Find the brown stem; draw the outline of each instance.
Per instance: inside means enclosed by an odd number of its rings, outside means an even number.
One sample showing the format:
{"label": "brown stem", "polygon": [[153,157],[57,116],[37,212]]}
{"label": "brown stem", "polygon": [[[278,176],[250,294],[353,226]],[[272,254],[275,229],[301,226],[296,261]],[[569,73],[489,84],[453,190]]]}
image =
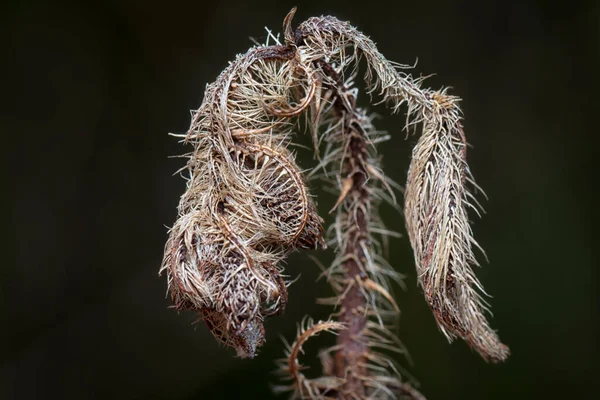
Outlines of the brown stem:
{"label": "brown stem", "polygon": [[[366,140],[350,125],[345,128],[344,135],[351,135],[348,155],[344,163],[343,172],[352,182],[352,187],[342,206],[345,212],[343,225],[348,227],[345,238],[346,242],[343,256],[346,260],[342,266],[346,284],[351,285],[343,297],[339,320],[347,326],[346,330],[341,331],[338,337],[338,342],[340,349],[335,355],[337,375],[346,378],[341,394],[352,394],[361,398],[365,395],[363,380],[367,374],[366,367],[366,354],[368,350],[367,341],[363,334],[367,321],[365,310],[367,306],[367,301],[362,290],[362,284],[356,284],[367,277],[363,267],[365,260],[365,256],[361,244],[368,236],[368,224],[369,194],[364,185],[366,180],[365,173],[362,169],[362,162],[365,158],[366,148]],[[346,114],[345,119],[350,119]]]}
{"label": "brown stem", "polygon": [[337,95],[334,101],[335,112],[343,119],[342,129],[343,145],[347,147],[343,161],[341,175],[344,182],[341,197],[343,201],[341,205],[343,214],[341,223],[344,230],[344,239],[340,246],[344,281],[342,289],[338,294],[341,298],[341,307],[338,320],[348,328],[340,331],[337,342],[339,349],[335,355],[336,376],[346,379],[339,391],[339,398],[364,398],[366,394],[364,380],[368,374],[366,366],[369,348],[364,332],[367,325],[367,299],[365,298],[363,282],[369,278],[365,270],[366,258],[363,249],[367,245],[370,204],[370,195],[366,186],[368,153],[366,136],[360,124],[356,107],[356,98],[345,89],[342,80],[333,68],[328,64],[319,59],[318,63],[321,71],[336,83],[334,90]]}

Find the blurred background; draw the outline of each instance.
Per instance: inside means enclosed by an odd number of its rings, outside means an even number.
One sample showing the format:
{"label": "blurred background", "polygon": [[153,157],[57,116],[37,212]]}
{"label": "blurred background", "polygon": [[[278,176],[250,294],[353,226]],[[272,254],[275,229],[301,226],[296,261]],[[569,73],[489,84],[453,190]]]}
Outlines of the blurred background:
{"label": "blurred background", "polygon": [[[513,353],[503,365],[488,365],[460,341],[449,345],[437,328],[417,285],[412,254],[407,237],[391,240],[390,261],[405,277],[406,290],[396,287],[395,295],[402,310],[398,332],[412,359],[398,358],[399,363],[418,380],[428,399],[589,398],[598,385],[599,315],[597,257],[593,255],[592,220],[597,218],[597,137],[600,8],[597,2],[443,1],[350,2],[346,1],[128,1],[46,2],[9,0],[1,3],[0,34],[3,39],[1,132],[5,140],[5,168],[12,207],[10,226],[16,241],[6,240],[9,256],[0,271],[0,399],[211,399],[272,398],[274,360],[284,354],[280,335],[291,341],[304,314],[324,319],[331,309],[315,305],[315,298],[331,294],[327,284],[316,280],[319,269],[306,254],[294,253],[286,270],[299,280],[290,287],[290,302],[283,316],[267,320],[267,342],[256,360],[242,360],[217,343],[192,313],[175,313],[166,294],[166,278],[157,276],[168,228],[174,221],[185,181],[172,174],[186,162],[173,156],[189,151],[166,133],[187,131],[191,110],[200,106],[204,89],[235,56],[253,44],[248,38],[266,39],[265,25],[278,33],[288,9],[297,4],[296,24],[310,16],[330,14],[349,21],[372,38],[389,59],[410,65],[418,59],[414,75],[436,74],[425,83],[432,87],[453,86],[452,93],[462,97],[471,169],[490,199],[482,202],[488,214],[474,222],[474,233],[490,259],[477,274],[492,297],[493,325]],[[402,132],[403,116],[389,116],[377,106],[378,126],[394,135],[382,149],[385,170],[396,182],[405,182],[411,148],[417,139]],[[404,234],[404,218],[390,207],[382,209],[387,226]],[[314,365],[314,351],[333,340],[325,336],[308,347],[304,362]],[[334,200],[322,196],[318,206],[324,215]],[[300,164],[307,169],[313,161],[308,153],[301,153]],[[316,255],[326,263],[331,255],[323,251]]]}

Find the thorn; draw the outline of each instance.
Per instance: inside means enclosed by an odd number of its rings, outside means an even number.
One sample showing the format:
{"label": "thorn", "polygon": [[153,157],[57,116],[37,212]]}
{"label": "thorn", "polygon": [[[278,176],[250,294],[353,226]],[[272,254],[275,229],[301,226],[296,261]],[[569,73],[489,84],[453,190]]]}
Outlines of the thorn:
{"label": "thorn", "polygon": [[294,37],[293,31],[291,25],[292,20],[296,12],[297,8],[295,7],[294,6],[286,16],[284,20],[283,26],[284,30],[284,38],[287,45],[291,45],[295,42]]}
{"label": "thorn", "polygon": [[335,204],[329,212],[330,215],[344,200],[352,188],[353,186],[353,179],[350,177],[343,179],[342,185],[342,189],[340,195]]}

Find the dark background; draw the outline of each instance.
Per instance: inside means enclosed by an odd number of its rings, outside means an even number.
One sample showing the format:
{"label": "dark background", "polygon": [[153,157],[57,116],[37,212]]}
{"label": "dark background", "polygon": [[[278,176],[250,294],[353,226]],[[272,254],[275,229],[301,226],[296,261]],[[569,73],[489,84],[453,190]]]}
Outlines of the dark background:
{"label": "dark background", "polygon": [[[345,1],[281,2],[267,1],[226,1],[140,1],[60,3],[4,1],[0,15],[2,50],[2,101],[0,129],[4,143],[6,180],[12,202],[10,225],[17,241],[6,240],[9,255],[0,271],[0,399],[92,398],[109,399],[170,399],[271,398],[273,360],[284,354],[279,334],[291,340],[303,315],[326,318],[329,308],[315,305],[314,298],[329,295],[327,284],[315,283],[318,269],[305,253],[292,255],[287,271],[299,279],[290,289],[290,303],[284,315],[267,322],[268,342],[255,360],[241,360],[215,342],[202,324],[191,326],[195,315],[170,311],[165,278],[157,276],[168,228],[174,221],[184,181],[173,174],[185,161],[171,156],[189,151],[166,133],[187,131],[191,110],[199,106],[205,88],[234,56],[250,47],[249,35],[264,41],[266,25],[278,33],[285,13],[297,3],[296,24],[313,15],[330,14],[351,22],[377,42],[386,57],[408,65],[419,59],[414,75],[437,73],[426,82],[435,89],[448,84],[463,100],[471,170],[490,198],[483,203],[488,214],[474,224],[475,235],[491,260],[477,273],[493,298],[493,326],[512,350],[512,357],[503,365],[487,365],[461,341],[449,345],[438,331],[416,284],[412,254],[406,237],[392,240],[390,260],[405,276],[406,290],[397,289],[395,294],[402,311],[398,332],[414,361],[398,360],[421,384],[421,390],[431,399],[589,398],[598,386],[598,276],[591,231],[597,212],[598,101],[599,3],[496,1],[351,2]],[[405,141],[402,116],[385,117],[377,125],[395,134],[383,150],[387,175],[404,183],[414,136]],[[389,207],[382,210],[388,227],[404,232],[403,217]],[[331,199],[323,197],[319,205],[323,215],[331,206]],[[300,158],[304,168],[312,164],[308,152]],[[310,345],[312,351],[326,342]]]}

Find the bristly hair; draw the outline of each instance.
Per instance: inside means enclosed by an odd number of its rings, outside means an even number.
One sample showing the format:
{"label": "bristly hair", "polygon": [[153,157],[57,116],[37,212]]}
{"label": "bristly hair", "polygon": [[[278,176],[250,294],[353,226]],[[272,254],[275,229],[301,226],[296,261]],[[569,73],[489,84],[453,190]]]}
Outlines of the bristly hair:
{"label": "bristly hair", "polygon": [[[181,197],[178,218],[167,241],[161,272],[166,272],[175,308],[195,310],[216,338],[244,357],[253,357],[264,342],[264,318],[282,312],[287,302],[287,284],[282,266],[288,254],[297,249],[327,248],[326,242],[336,250],[334,262],[324,272],[336,296],[318,301],[336,307],[329,322],[302,322],[298,336],[280,365],[280,371],[290,378],[294,397],[317,399],[326,398],[423,398],[388,353],[407,353],[392,331],[400,311],[393,298],[391,280],[400,282],[399,275],[382,256],[390,235],[377,214],[380,201],[395,203],[394,183],[385,176],[375,147],[390,136],[374,128],[369,112],[357,106],[358,90],[354,84],[361,59],[366,63],[365,81],[368,95],[378,96],[397,113],[407,105],[406,129],[420,134],[412,155],[404,197],[406,226],[414,252],[420,286],[441,330],[450,340],[460,336],[487,361],[503,361],[510,353],[486,322],[484,292],[471,267],[477,264],[467,210],[478,206],[468,187],[476,187],[466,162],[466,140],[463,131],[458,97],[421,87],[423,81],[404,72],[410,67],[388,61],[369,38],[348,23],[332,17],[311,18],[292,29],[295,8],[285,17],[283,44],[268,32],[275,45],[258,45],[238,56],[206,90],[204,100],[193,116],[190,130],[180,137],[194,147],[186,168],[189,174],[186,191]],[[301,372],[298,356],[306,340],[324,331],[337,333],[337,345],[321,352],[323,377],[309,380]],[[290,147],[302,116],[308,119],[318,164],[307,177],[297,164]],[[331,209],[336,218],[323,238],[322,220],[306,182],[310,176],[338,189],[338,199]]]}

